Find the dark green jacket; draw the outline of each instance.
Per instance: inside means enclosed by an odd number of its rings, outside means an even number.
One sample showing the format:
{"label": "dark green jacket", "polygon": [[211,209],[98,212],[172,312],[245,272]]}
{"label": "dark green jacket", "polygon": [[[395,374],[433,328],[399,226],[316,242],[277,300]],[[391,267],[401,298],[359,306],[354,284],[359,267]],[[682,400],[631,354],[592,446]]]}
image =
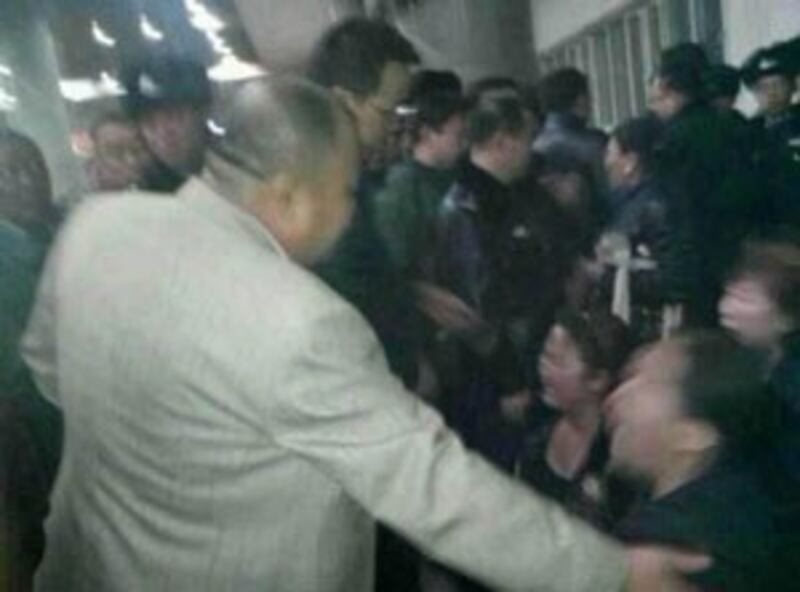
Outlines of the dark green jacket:
{"label": "dark green jacket", "polygon": [[315,269],[318,275],[362,314],[372,327],[385,351],[390,368],[409,388],[416,384],[419,321],[414,306],[412,287],[402,272],[396,267],[378,230],[375,218],[375,196],[382,186],[381,178],[363,175],[356,196],[356,207],[350,226],[330,256]]}
{"label": "dark green jacket", "polygon": [[379,231],[397,267],[411,276],[416,278],[423,274],[426,262],[435,247],[436,226],[440,208],[445,195],[455,180],[455,172],[451,170],[438,170],[424,165],[414,160],[409,160],[393,167],[388,174],[386,184],[377,197],[376,217]]}
{"label": "dark green jacket", "polygon": [[708,105],[697,103],[688,106],[668,124],[665,139],[658,152],[659,174],[667,182],[678,237],[686,246],[685,255],[694,270],[689,308],[690,320],[693,324],[716,325],[716,308],[725,276],[736,259],[742,242],[752,231],[756,221],[760,192],[753,164],[752,151],[742,140],[740,128],[730,119],[721,116]]}

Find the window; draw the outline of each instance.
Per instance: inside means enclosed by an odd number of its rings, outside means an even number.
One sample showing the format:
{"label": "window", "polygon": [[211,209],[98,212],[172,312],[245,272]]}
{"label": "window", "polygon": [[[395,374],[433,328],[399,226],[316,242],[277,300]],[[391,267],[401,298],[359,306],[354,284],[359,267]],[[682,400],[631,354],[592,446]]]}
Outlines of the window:
{"label": "window", "polygon": [[631,70],[625,31],[625,23],[622,19],[611,24],[610,31],[610,64],[611,62],[615,112],[613,121],[623,121],[630,118],[633,113],[631,94]]}
{"label": "window", "polygon": [[647,88],[648,82],[657,65],[662,49],[678,43],[695,40],[705,46],[712,60],[721,58],[724,44],[722,21],[721,0],[651,0],[644,2],[634,2],[629,9],[596,24],[583,34],[550,51],[541,61],[543,73],[567,65],[577,67],[590,77],[595,121],[599,126],[610,127],[630,117],[643,113],[647,107]]}
{"label": "window", "polygon": [[612,124],[614,120],[614,112],[612,86],[612,79],[610,63],[610,57],[608,45],[608,36],[607,31],[603,30],[595,34],[593,38],[593,68],[596,74],[597,80],[597,95],[595,98],[597,113],[597,124],[605,126]]}
{"label": "window", "polygon": [[642,40],[643,34],[643,23],[640,13],[635,13],[626,18],[626,25],[631,77],[630,82],[633,106],[633,112],[638,113],[644,111],[646,107],[646,72],[648,68],[645,63],[644,49]]}

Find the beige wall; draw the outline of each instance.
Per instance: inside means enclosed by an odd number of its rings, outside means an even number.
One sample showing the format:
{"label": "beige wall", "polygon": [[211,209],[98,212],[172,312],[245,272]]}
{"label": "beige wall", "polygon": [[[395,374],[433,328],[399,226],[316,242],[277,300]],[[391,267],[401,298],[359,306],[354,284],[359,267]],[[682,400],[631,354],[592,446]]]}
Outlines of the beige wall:
{"label": "beige wall", "polygon": [[[491,74],[504,74],[527,79],[534,70],[528,0],[427,0],[408,12],[396,16],[397,25],[418,47],[428,67],[455,69],[468,80]],[[350,0],[236,0],[243,21],[265,66],[273,71],[298,68],[323,30],[337,20],[360,12],[361,2]]]}

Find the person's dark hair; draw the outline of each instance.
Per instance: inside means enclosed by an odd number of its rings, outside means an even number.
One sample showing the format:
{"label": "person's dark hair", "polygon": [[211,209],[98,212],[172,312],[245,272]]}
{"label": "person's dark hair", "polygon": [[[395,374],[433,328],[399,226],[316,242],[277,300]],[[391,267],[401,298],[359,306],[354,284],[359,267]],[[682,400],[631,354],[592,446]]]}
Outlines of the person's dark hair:
{"label": "person's dark hair", "polygon": [[767,369],[764,356],[740,344],[732,337],[721,331],[688,332],[675,338],[677,344],[685,356],[686,365],[680,385],[683,406],[687,416],[709,423],[720,433],[727,448],[748,449],[761,445],[774,430],[775,410],[772,399],[766,391]]}
{"label": "person's dark hair", "polygon": [[793,64],[789,54],[779,45],[758,49],[748,58],[742,66],[742,78],[746,86],[753,88],[761,78],[768,76],[781,76],[790,84],[794,85],[794,78],[797,72],[796,63]]}
{"label": "person's dark hair", "polygon": [[519,97],[521,93],[520,85],[513,78],[500,76],[494,76],[480,79],[471,84],[467,92],[467,96],[471,102],[478,102],[485,97],[490,96],[506,96]]}
{"label": "person's dark hair", "polygon": [[413,46],[396,28],[382,21],[359,18],[352,18],[335,26],[323,35],[314,50],[309,63],[307,74],[312,81],[326,88],[340,87],[361,97],[365,97],[375,93],[380,86],[383,72],[386,65],[392,62],[409,65],[420,63],[419,56]]}
{"label": "person's dark hair", "polygon": [[455,116],[465,114],[467,110],[466,101],[458,94],[439,92],[420,97],[413,105],[414,113],[414,127],[417,139],[421,130],[426,128],[439,132],[445,124]]}
{"label": "person's dark hair", "polygon": [[613,387],[633,351],[634,341],[632,334],[624,322],[603,308],[593,308],[586,312],[581,312],[566,308],[557,313],[555,325],[564,329],[576,345],[584,362],[591,371],[605,371],[610,379],[609,391]]}
{"label": "person's dark hair", "polygon": [[741,72],[736,68],[726,64],[718,64],[709,68],[706,73],[706,95],[709,100],[720,98],[730,98],[734,99],[739,95],[741,84]]}
{"label": "person's dark hair", "polygon": [[541,121],[543,116],[542,104],[540,99],[538,86],[531,84],[524,86],[521,91],[521,95],[523,103],[528,112],[534,116],[537,121]]}
{"label": "person's dark hair", "polygon": [[422,70],[415,75],[413,79],[409,96],[409,102],[414,103],[419,101],[425,97],[436,94],[463,95],[463,85],[457,74],[451,71]]}
{"label": "person's dark hair", "polygon": [[659,120],[651,115],[627,120],[612,131],[611,137],[616,140],[623,152],[637,154],[640,164],[646,174],[655,171],[657,151],[660,145],[663,132],[663,126]]}
{"label": "person's dark hair", "polygon": [[691,100],[700,100],[705,98],[705,87],[706,73],[708,68],[707,63],[695,58],[683,57],[679,53],[676,57],[664,58],[658,68],[655,77],[663,82],[667,87]]}
{"label": "person's dark hair", "polygon": [[134,119],[138,119],[150,112],[165,106],[178,105],[205,107],[211,104],[213,97],[211,84],[204,66],[197,62],[177,56],[150,56],[138,62],[127,65],[123,68],[121,75],[122,83],[126,91],[123,103],[126,112]]}
{"label": "person's dark hair", "polygon": [[711,65],[705,49],[700,44],[693,42],[685,42],[673,46],[662,51],[659,61],[662,65],[666,63],[689,63],[701,69],[706,69]]}
{"label": "person's dark hair", "polygon": [[540,101],[545,112],[561,113],[570,111],[580,97],[589,94],[589,80],[585,74],[574,68],[563,68],[548,74],[541,82],[539,86]]}
{"label": "person's dark hair", "polygon": [[468,115],[468,138],[470,143],[475,146],[480,146],[484,144],[499,132],[513,135],[520,134],[526,124],[526,112],[521,100],[517,97],[504,95],[498,96],[485,96],[472,106]]}
{"label": "person's dark hair", "polygon": [[[0,128],[0,217],[24,228],[31,228],[49,224],[54,220],[55,210],[52,200],[50,177],[44,156],[34,141],[28,137],[8,128]],[[31,187],[29,183],[20,184],[20,174],[25,168],[27,176],[35,181],[35,186]]]}
{"label": "person's dark hair", "polygon": [[768,294],[774,301],[783,314],[796,323],[800,323],[800,246],[788,243],[762,242],[753,242],[745,246],[743,255],[733,274],[733,279],[752,278],[763,284]]}

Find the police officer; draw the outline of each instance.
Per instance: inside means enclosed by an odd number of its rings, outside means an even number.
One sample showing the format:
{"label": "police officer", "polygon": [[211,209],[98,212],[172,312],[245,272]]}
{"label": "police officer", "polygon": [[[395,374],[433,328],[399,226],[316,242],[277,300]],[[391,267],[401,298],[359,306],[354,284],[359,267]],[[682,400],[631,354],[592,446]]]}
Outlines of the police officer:
{"label": "police officer", "polygon": [[136,123],[142,138],[152,157],[153,165],[144,172],[139,187],[150,191],[171,193],[178,189],[189,176],[200,172],[208,139],[207,121],[212,102],[212,88],[205,69],[202,65],[182,58],[164,56],[144,60],[125,69],[122,77],[127,93],[124,105],[129,115]]}
{"label": "police officer", "polygon": [[759,135],[761,149],[760,168],[767,181],[771,200],[769,217],[771,218],[767,234],[775,234],[787,229],[800,228],[800,200],[795,193],[800,181],[800,106],[791,102],[796,89],[797,68],[785,46],[779,45],[759,50],[747,60],[742,69],[744,82],[757,101],[759,110],[752,122],[755,133]]}

